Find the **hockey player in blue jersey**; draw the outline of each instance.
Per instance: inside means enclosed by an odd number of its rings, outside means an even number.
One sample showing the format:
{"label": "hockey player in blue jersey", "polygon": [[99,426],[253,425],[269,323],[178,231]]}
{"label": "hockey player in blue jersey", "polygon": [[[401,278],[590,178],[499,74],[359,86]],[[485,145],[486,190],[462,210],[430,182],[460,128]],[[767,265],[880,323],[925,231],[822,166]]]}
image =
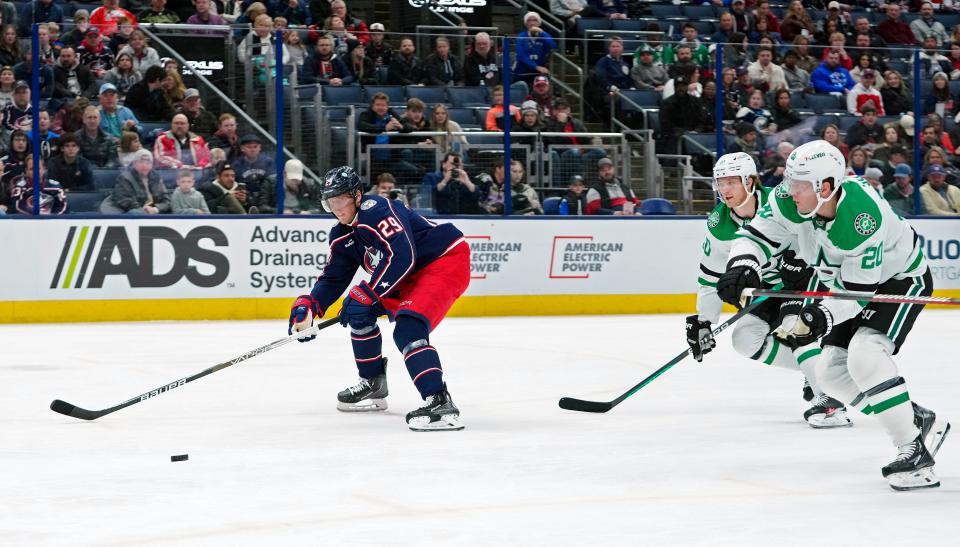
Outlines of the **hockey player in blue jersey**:
{"label": "hockey player in blue jersey", "polygon": [[[339,316],[341,324],[349,328],[360,382],[338,393],[338,409],[344,412],[385,410],[388,391],[385,371],[387,360],[382,354],[382,337],[376,319],[385,313],[395,324],[393,338],[404,357],[406,367],[425,404],[406,415],[407,426],[416,431],[459,430],[464,427],[444,381],[439,355],[428,338],[470,282],[470,253],[462,233],[452,224],[434,224],[397,201],[362,193],[361,179],[351,167],[338,167],[325,174],[321,190],[324,207],[340,221],[330,232],[330,259],[309,295],[300,295],[293,304],[289,321],[289,334],[307,330],[348,288],[358,268],[362,267],[372,277],[350,288]],[[316,334],[299,339],[307,342]]]}

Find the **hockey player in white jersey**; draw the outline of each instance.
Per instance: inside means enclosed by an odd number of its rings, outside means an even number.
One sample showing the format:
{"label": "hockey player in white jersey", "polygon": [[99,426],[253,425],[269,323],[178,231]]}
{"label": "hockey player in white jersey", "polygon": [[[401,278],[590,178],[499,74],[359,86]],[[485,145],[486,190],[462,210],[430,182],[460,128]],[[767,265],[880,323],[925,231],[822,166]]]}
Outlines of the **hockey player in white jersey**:
{"label": "hockey player in white jersey", "polygon": [[[717,293],[726,302],[742,306],[741,295],[744,288],[761,286],[762,265],[789,242],[796,242],[798,255],[816,269],[818,280],[832,290],[917,296],[932,294],[932,277],[915,232],[863,178],[845,176],[846,168],[841,151],[820,139],[803,145],[792,152],[786,163],[784,180],[748,227],[738,231],[725,272],[718,280]],[[796,322],[780,326],[774,334],[787,344],[801,346],[820,340],[823,350],[817,362],[816,375],[822,388],[865,414],[876,416],[899,451],[895,459],[881,470],[894,490],[907,490],[940,486],[933,469],[934,457],[949,430],[949,423],[912,401],[905,382],[891,356],[898,353],[923,306],[907,304],[885,304],[829,299],[804,305]]]}
{"label": "hockey player in white jersey", "polygon": [[[725,268],[736,233],[741,228],[748,225],[768,199],[770,189],[761,187],[754,160],[747,153],[737,152],[720,157],[713,168],[713,185],[721,201],[708,216],[706,234],[702,249],[698,282],[697,313],[686,318],[687,340],[694,358],[699,361],[715,347],[711,326],[718,321],[723,302],[717,294],[716,283]],[[803,414],[810,426],[816,428],[842,427],[852,425],[842,403],[821,392],[815,378],[814,365],[821,351],[816,342],[797,348],[786,347],[770,333],[785,319],[792,324],[803,302],[769,299],[737,322],[732,335],[733,347],[742,355],[765,364],[802,372],[814,394],[814,405]],[[806,289],[814,276],[810,268],[784,246],[761,265],[763,283],[767,287],[773,287],[782,281],[789,289]]]}

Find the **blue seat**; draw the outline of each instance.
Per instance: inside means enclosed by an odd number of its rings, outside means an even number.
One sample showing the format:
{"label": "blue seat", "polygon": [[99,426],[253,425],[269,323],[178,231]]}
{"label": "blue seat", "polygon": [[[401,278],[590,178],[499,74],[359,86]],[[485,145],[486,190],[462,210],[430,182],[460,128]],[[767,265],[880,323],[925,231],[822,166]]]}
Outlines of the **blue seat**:
{"label": "blue seat", "polygon": [[[683,135],[682,143],[683,143],[684,154],[688,154],[692,155],[697,154],[716,153],[716,133],[697,133],[691,132]],[[721,156],[725,152],[726,146],[725,141],[724,150],[720,152]]]}
{"label": "blue seat", "polygon": [[641,202],[641,214],[646,215],[675,215],[676,211],[674,206],[670,201],[663,198],[647,198]]}
{"label": "blue seat", "polygon": [[838,97],[828,94],[806,94],[804,98],[807,107],[818,114],[822,114],[826,112],[835,112],[841,110],[842,106]]}
{"label": "blue seat", "polygon": [[960,80],[950,80],[948,83],[951,95],[956,96],[960,91]]}
{"label": "blue seat", "polygon": [[688,4],[683,6],[683,13],[692,21],[708,19],[717,19],[717,13],[713,5],[704,5]]}
{"label": "blue seat", "polygon": [[684,17],[680,6],[672,4],[649,4],[652,16],[658,19],[662,19],[675,18],[679,19]]}
{"label": "blue seat", "polygon": [[860,121],[860,117],[852,115],[843,115],[837,117],[837,124],[841,132],[846,132],[853,126]]}
{"label": "blue seat", "polygon": [[807,108],[806,102],[803,91],[795,91],[791,93],[791,105],[794,109],[803,108]]}
{"label": "blue seat", "polygon": [[99,206],[108,193],[100,191],[71,191],[67,197],[67,209],[68,213],[80,214],[85,213],[95,213],[99,212]]}
{"label": "blue seat", "polygon": [[320,92],[320,86],[317,84],[309,84],[307,85],[300,85],[295,88],[296,93],[299,100],[310,100],[315,99],[316,95]]}
{"label": "blue seat", "polygon": [[393,104],[401,104],[405,103],[406,97],[404,87],[400,85],[388,85],[386,86],[368,86],[364,87],[366,100],[368,102],[372,101],[373,96],[378,93],[383,93],[387,95],[390,103]]}
{"label": "blue seat", "polygon": [[469,144],[474,145],[503,145],[503,133],[495,132],[483,132],[481,133],[474,133],[466,135],[466,138]]}
{"label": "blue seat", "polygon": [[121,171],[114,169],[93,169],[94,185],[97,190],[112,190]]}
{"label": "blue seat", "polygon": [[542,203],[543,210],[545,215],[560,215],[559,206],[562,199],[561,197],[549,197],[544,199]]}
{"label": "blue seat", "polygon": [[407,99],[414,98],[418,98],[428,105],[446,102],[446,88],[442,86],[411,86],[409,84],[406,88],[406,95]]}
{"label": "blue seat", "polygon": [[[657,107],[659,103],[660,95],[656,90],[635,90],[620,90],[621,94],[626,98],[642,107]],[[636,110],[636,107],[625,101],[621,101],[621,107],[625,110]]]}
{"label": "blue seat", "polygon": [[448,117],[462,126],[461,127],[471,126],[475,127],[478,126],[474,108],[448,108]]}
{"label": "blue seat", "polygon": [[647,21],[643,20],[629,19],[616,19],[612,20],[612,29],[619,31],[643,31],[647,29],[648,25]]}
{"label": "blue seat", "polygon": [[142,146],[149,149],[152,146],[158,135],[170,129],[170,124],[161,122],[141,122],[142,131],[140,136]]}
{"label": "blue seat", "polygon": [[337,87],[329,86],[322,86],[322,97],[325,104],[332,105],[336,105],[359,104],[363,103],[363,89],[358,86],[345,86]]}
{"label": "blue seat", "polygon": [[704,37],[712,35],[715,31],[716,26],[714,22],[710,21],[700,20],[692,20],[688,22],[690,22],[697,30],[700,37]]}
{"label": "blue seat", "polygon": [[452,87],[447,89],[447,93],[450,103],[455,107],[484,106],[490,105],[490,101],[487,95],[487,87],[483,86],[471,86],[467,87]]}

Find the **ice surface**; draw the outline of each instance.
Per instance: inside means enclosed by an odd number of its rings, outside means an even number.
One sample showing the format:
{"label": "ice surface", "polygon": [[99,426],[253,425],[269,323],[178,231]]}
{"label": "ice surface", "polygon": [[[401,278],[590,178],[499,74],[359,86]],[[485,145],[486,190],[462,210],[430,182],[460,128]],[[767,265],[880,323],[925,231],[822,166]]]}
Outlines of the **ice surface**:
{"label": "ice surface", "polygon": [[[866,545],[957,546],[955,523],[960,510],[960,375],[956,352],[960,312],[924,311],[898,361],[914,399],[955,421],[935,468],[944,486],[937,490],[896,494],[879,471],[896,453],[874,418],[854,415],[855,428],[816,432],[802,421],[801,376],[736,357],[726,332],[703,364],[685,361],[607,414],[578,414],[557,408],[561,395],[609,401],[685,348],[682,316],[449,319],[431,337],[445,363],[448,385],[468,427],[464,432],[413,433],[402,416],[420,402],[391,339],[392,327],[384,326],[391,392],[387,413],[346,415],[335,410],[335,393],[356,380],[347,332],[335,326],[308,344],[292,344],[90,423],[52,413],[47,406],[56,397],[92,410],[111,406],[141,392],[194,373],[286,334],[285,322],[170,322],[1,326],[0,371],[0,546],[61,546],[498,545]],[[189,461],[170,463],[173,454],[189,454]]]}

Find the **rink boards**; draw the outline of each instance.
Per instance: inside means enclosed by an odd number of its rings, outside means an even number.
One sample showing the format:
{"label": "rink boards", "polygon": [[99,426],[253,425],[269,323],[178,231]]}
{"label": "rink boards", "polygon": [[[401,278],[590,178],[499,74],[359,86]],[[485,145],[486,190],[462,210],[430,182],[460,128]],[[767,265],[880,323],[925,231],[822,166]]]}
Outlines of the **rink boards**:
{"label": "rink boards", "polygon": [[[259,218],[206,218],[118,219],[11,219],[0,223],[4,265],[0,270],[0,323],[169,319],[247,319],[287,317],[292,297],[309,291],[327,261],[331,219],[311,217]],[[704,217],[612,218],[528,218],[455,219],[471,248],[471,285],[450,315],[555,315],[689,312],[694,309],[698,263],[705,227]],[[960,219],[929,218],[910,221],[923,239],[940,296],[960,296]]]}

